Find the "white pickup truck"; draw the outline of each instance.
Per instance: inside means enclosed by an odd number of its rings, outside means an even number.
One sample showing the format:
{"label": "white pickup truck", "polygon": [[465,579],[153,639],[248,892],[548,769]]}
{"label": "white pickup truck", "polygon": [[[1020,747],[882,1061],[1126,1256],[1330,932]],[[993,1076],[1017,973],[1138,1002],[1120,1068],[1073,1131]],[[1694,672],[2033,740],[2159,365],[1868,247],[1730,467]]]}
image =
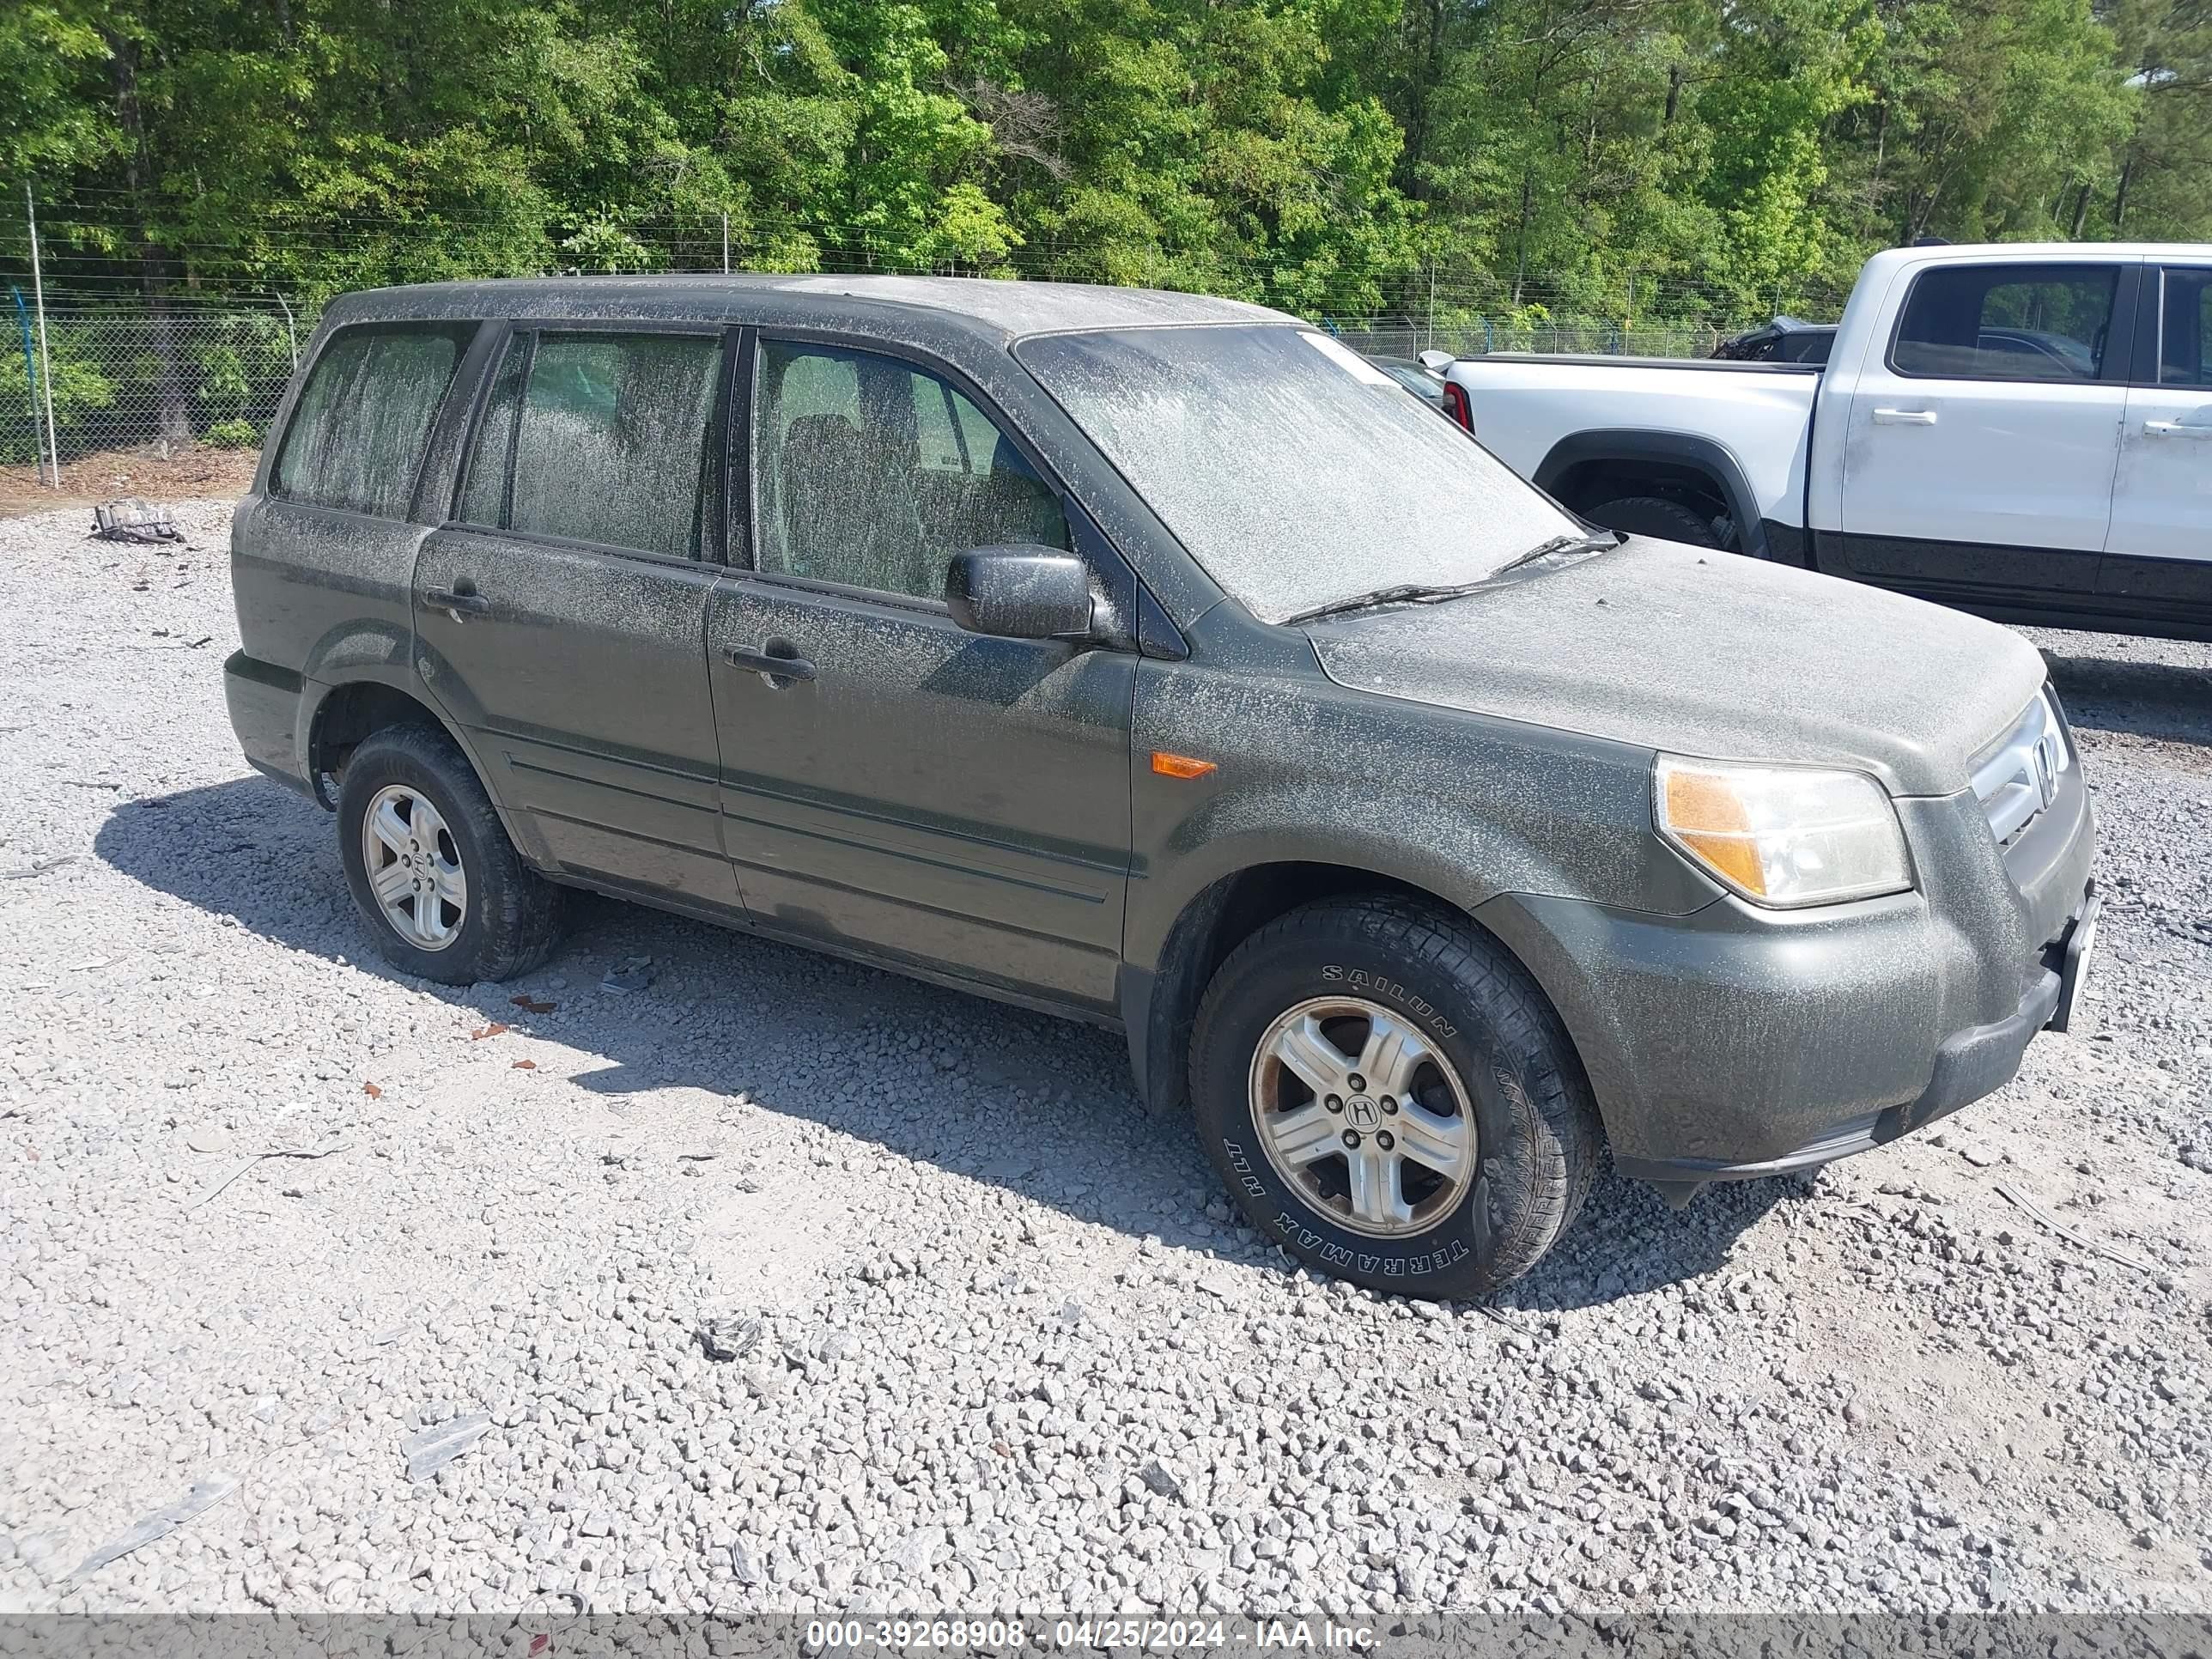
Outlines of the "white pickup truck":
{"label": "white pickup truck", "polygon": [[1913,247],[1880,253],[1863,269],[1822,364],[1494,354],[1452,362],[1445,372],[1444,408],[1502,459],[1587,519],[1610,527],[1802,564],[2010,621],[2212,639],[2212,246],[2077,244]]}

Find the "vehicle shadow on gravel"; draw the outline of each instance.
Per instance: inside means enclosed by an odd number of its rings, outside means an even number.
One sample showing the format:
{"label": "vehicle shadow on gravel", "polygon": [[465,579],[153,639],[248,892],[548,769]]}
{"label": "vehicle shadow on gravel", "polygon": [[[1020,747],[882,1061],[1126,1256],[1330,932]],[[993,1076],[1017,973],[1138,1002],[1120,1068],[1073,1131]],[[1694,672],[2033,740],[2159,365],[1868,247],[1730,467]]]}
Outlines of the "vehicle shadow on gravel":
{"label": "vehicle shadow on gravel", "polygon": [[[465,1018],[565,1044],[608,1062],[572,1079],[627,1115],[629,1097],[669,1087],[751,1099],[925,1163],[1014,1191],[1081,1219],[1287,1273],[1287,1259],[1204,1215],[1221,1191],[1187,1126],[1150,1121],[1127,1082],[1126,1052],[1119,1036],[633,905],[581,895],[570,938],[547,969],[512,984],[448,988],[401,975],[371,952],[337,866],[328,814],[274,782],[255,776],[118,805],[94,837],[97,855],[120,873],[287,948],[436,996]],[[1670,1212],[1650,1188],[1601,1171],[1580,1220],[1549,1259],[1500,1297],[1499,1307],[1538,1314],[1610,1301],[1707,1274],[1723,1266],[1736,1237],[1794,1188],[1770,1181],[1708,1191],[1685,1213]],[[618,998],[590,994],[600,969],[650,957],[660,978],[646,994]],[[915,1109],[947,1073],[975,1085],[963,1103]],[[533,985],[560,1010],[541,1018],[515,1005],[515,993]],[[815,1068],[843,1073],[842,1088],[811,1086]],[[1020,1114],[1017,1133],[1002,1133],[1003,1118]],[[556,975],[571,988],[543,989]]]}
{"label": "vehicle shadow on gravel", "polygon": [[2122,731],[2154,738],[2212,746],[2212,670],[2175,664],[2070,653],[2046,647],[2043,654],[2073,724],[2094,730]]}

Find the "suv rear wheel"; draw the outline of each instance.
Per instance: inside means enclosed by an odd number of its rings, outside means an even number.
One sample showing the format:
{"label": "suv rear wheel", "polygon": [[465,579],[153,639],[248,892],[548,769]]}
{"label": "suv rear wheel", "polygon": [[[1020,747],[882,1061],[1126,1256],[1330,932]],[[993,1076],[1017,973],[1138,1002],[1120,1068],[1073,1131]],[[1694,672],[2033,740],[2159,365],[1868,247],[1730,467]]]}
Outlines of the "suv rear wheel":
{"label": "suv rear wheel", "polygon": [[444,733],[414,725],[376,731],[354,750],[344,768],[337,807],[341,851],[350,891],[382,957],[408,973],[439,982],[458,984],[506,979],[540,963],[559,939],[562,893],[523,865],[467,759]]}
{"label": "suv rear wheel", "polygon": [[1203,1000],[1193,1046],[1192,1090],[1200,1139],[1251,1224],[1310,1267],[1374,1289],[1437,1298],[1484,1294],[1527,1273],[1566,1230],[1583,1200],[1596,1164],[1599,1132],[1595,1105],[1562,1026],[1534,982],[1494,940],[1439,911],[1389,898],[1325,901],[1295,910],[1255,932],[1219,968]]}

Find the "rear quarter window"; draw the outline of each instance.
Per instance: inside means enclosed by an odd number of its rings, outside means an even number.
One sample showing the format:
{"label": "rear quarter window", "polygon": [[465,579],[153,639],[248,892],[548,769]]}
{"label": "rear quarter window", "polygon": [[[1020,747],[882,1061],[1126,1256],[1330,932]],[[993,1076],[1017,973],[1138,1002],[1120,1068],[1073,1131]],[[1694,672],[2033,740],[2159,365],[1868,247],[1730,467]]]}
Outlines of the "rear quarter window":
{"label": "rear quarter window", "polygon": [[359,325],[340,330],[325,345],[309,374],[271,471],[270,492],[282,499],[381,517],[404,519],[432,427],[474,325]]}

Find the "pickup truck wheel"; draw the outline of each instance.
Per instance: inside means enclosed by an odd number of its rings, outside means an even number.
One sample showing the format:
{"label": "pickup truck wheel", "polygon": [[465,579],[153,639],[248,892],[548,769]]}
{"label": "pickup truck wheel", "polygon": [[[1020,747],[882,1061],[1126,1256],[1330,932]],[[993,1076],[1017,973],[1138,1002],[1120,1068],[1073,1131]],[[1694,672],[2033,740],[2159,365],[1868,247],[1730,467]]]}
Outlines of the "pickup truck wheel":
{"label": "pickup truck wheel", "polygon": [[1656,496],[1634,496],[1614,499],[1588,509],[1583,516],[1607,528],[1698,547],[1721,550],[1724,544],[1712,521],[1683,503]]}
{"label": "pickup truck wheel", "polygon": [[355,749],[344,769],[336,805],[342,856],[351,895],[382,957],[410,975],[451,985],[505,979],[542,963],[559,939],[562,893],[523,865],[471,765],[446,734],[411,725],[375,732]]}
{"label": "pickup truck wheel", "polygon": [[1204,997],[1193,1044],[1192,1093],[1200,1139],[1237,1203],[1255,1226],[1310,1267],[1376,1290],[1441,1298],[1484,1294],[1527,1273],[1566,1229],[1584,1198],[1597,1161],[1599,1123],[1585,1079],[1558,1018],[1524,970],[1492,939],[1438,910],[1389,898],[1324,901],[1299,908],[1259,929],[1223,963]]}

